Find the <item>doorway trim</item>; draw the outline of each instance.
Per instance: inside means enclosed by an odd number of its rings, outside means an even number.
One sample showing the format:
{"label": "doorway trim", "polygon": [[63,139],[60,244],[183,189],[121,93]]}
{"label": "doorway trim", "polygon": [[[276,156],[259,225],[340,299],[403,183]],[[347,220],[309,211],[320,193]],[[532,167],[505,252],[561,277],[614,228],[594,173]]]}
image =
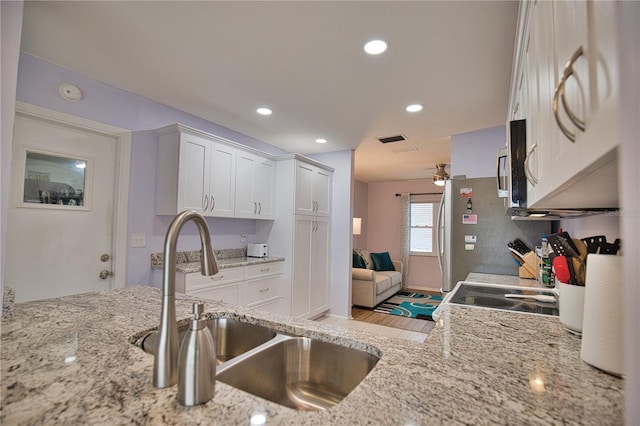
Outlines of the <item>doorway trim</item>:
{"label": "doorway trim", "polygon": [[114,197],[113,232],[112,241],[113,253],[112,257],[113,277],[112,288],[123,288],[126,284],[127,239],[128,219],[128,198],[129,193],[132,131],[54,110],[19,101],[15,101],[15,113],[56,122],[107,135],[116,139],[117,144]]}

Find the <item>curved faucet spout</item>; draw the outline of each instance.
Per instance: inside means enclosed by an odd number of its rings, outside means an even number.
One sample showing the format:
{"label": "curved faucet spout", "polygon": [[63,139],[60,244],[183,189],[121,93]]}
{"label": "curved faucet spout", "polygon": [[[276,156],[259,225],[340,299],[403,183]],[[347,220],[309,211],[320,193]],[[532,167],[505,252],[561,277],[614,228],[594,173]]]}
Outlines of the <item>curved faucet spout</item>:
{"label": "curved faucet spout", "polygon": [[177,215],[169,226],[165,239],[164,248],[163,287],[162,307],[158,337],[158,347],[154,361],[153,386],[160,388],[168,387],[177,383],[177,375],[178,353],[179,346],[175,310],[175,283],[177,248],[177,242],[180,231],[186,222],[193,221],[199,232],[202,247],[201,262],[201,274],[208,276],[215,275],[218,271],[218,265],[211,244],[208,226],[204,217],[195,211],[189,209]]}

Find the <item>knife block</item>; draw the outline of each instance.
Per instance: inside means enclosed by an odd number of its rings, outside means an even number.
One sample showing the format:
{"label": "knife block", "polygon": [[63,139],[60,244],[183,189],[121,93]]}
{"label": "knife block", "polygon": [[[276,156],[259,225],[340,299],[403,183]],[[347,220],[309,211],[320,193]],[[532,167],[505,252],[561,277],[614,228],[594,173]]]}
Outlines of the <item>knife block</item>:
{"label": "knife block", "polygon": [[522,258],[524,262],[519,269],[519,277],[524,278],[537,279],[538,275],[540,262],[540,258],[532,251],[526,253]]}

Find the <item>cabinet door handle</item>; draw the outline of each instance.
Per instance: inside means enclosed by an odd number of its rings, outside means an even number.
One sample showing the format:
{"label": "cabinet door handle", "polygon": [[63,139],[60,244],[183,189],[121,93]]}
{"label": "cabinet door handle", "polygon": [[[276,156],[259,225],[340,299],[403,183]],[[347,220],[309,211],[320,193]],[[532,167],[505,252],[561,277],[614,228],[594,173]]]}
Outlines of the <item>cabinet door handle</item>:
{"label": "cabinet door handle", "polygon": [[261,202],[258,202],[258,215],[261,215]]}
{"label": "cabinet door handle", "polygon": [[537,143],[533,145],[532,145],[527,154],[525,158],[524,164],[525,168],[525,174],[527,179],[533,186],[537,185],[538,181],[536,177],[534,176],[533,175],[529,167],[529,161],[530,157],[536,149],[537,147]]}
{"label": "cabinet door handle", "polygon": [[213,195],[211,195],[211,207],[210,211],[213,212],[215,208],[215,199]]}
{"label": "cabinet door handle", "polygon": [[265,288],[267,289],[260,289],[259,292],[261,293],[265,293],[269,292],[270,288]]}
{"label": "cabinet door handle", "polygon": [[565,66],[560,80],[554,92],[553,103],[553,110],[556,121],[559,127],[563,133],[571,142],[575,142],[576,135],[565,126],[559,116],[559,98],[562,98],[562,105],[569,118],[579,130],[586,131],[586,123],[575,114],[566,101],[565,92],[565,84],[569,77],[574,74],[573,66],[579,57],[583,55],[584,51],[581,45],[572,56]]}
{"label": "cabinet door handle", "polygon": [[224,277],[224,275],[214,275],[216,276],[212,276],[209,278],[213,281],[215,281],[222,280]]}
{"label": "cabinet door handle", "polygon": [[270,271],[270,268],[264,268],[259,270],[261,271],[259,272],[265,273]]}
{"label": "cabinet door handle", "polygon": [[207,195],[204,196],[203,205],[203,209],[205,212],[208,208],[209,204],[209,200]]}
{"label": "cabinet door handle", "polygon": [[258,203],[254,202],[254,209],[253,214],[255,215],[257,212],[257,204]]}

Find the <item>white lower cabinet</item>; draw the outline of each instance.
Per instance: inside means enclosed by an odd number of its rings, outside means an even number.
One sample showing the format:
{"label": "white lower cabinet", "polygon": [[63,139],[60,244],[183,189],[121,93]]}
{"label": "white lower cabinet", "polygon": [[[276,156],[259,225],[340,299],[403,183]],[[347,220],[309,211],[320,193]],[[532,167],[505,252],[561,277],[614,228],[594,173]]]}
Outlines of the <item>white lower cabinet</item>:
{"label": "white lower cabinet", "polygon": [[236,284],[218,285],[212,285],[195,290],[188,291],[187,294],[200,298],[224,302],[238,305],[241,304],[242,296],[242,292],[241,283],[234,283]]}
{"label": "white lower cabinet", "polygon": [[229,303],[287,315],[290,313],[285,300],[284,277],[283,273],[284,269],[283,262],[280,261],[220,270],[218,274],[210,277],[202,276],[199,272],[183,274],[178,273],[176,280],[176,291],[181,292],[201,298]]}

